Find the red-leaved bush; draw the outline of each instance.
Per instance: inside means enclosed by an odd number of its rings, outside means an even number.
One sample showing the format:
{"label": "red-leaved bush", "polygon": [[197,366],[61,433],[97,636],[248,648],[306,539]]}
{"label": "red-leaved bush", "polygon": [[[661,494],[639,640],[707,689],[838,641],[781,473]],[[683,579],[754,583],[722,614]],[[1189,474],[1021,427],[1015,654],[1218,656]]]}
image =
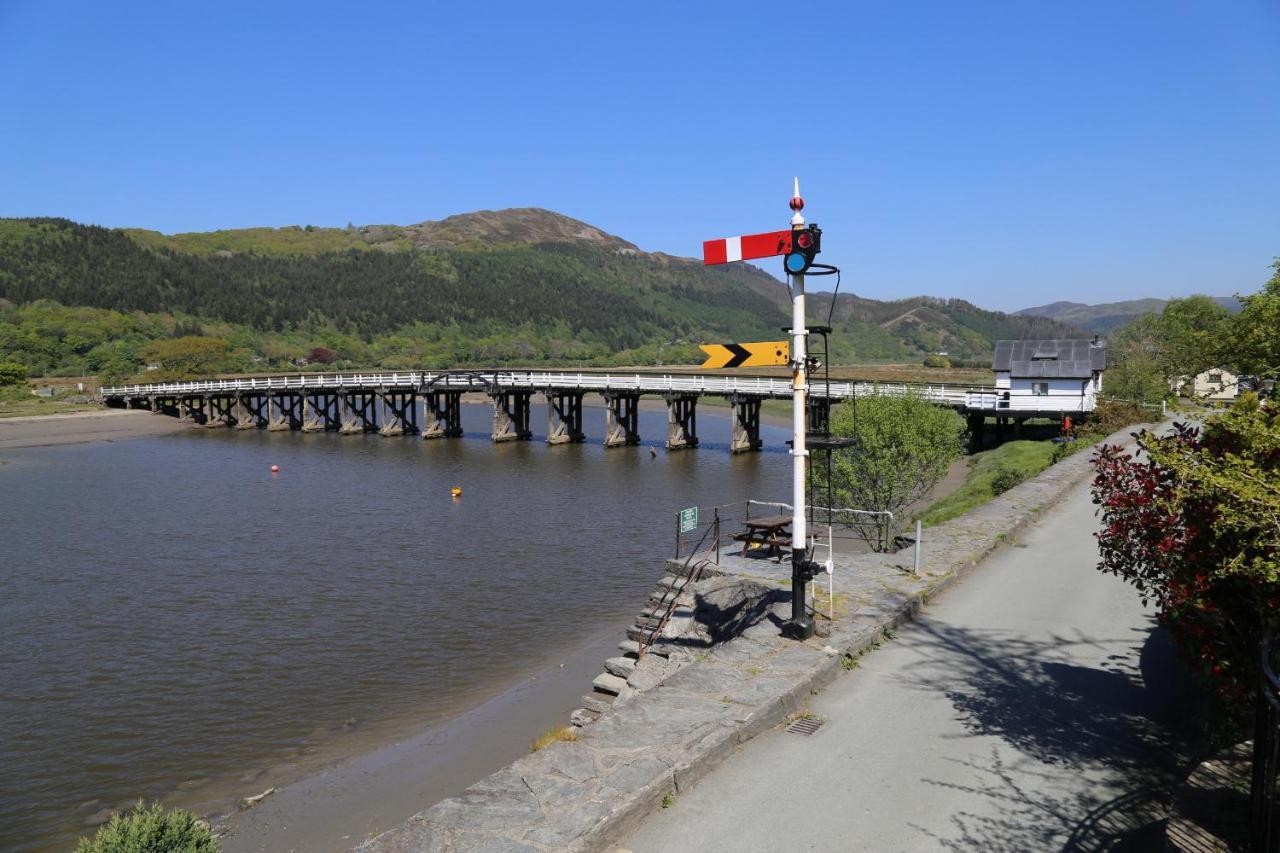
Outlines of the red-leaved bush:
{"label": "red-leaved bush", "polygon": [[1178,423],[1170,434],[1138,433],[1138,455],[1113,446],[1102,446],[1095,457],[1094,501],[1100,508],[1102,528],[1097,535],[1101,555],[1100,570],[1121,576],[1139,590],[1144,602],[1155,602],[1160,623],[1167,627],[1191,668],[1202,677],[1232,722],[1243,725],[1248,720],[1258,680],[1258,643],[1280,625],[1280,413],[1249,396],[1227,412],[1208,419],[1201,428]]}

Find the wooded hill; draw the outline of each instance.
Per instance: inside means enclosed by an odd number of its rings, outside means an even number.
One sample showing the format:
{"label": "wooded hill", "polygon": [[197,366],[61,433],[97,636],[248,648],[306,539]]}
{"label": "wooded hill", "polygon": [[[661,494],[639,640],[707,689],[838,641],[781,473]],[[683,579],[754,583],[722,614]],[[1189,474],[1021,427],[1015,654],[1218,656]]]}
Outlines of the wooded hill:
{"label": "wooded hill", "polygon": [[[633,244],[569,217],[539,209],[476,212],[411,226],[255,229],[172,235],[133,229],[109,229],[58,219],[0,219],[0,298],[16,306],[48,299],[60,304],[176,317],[170,328],[231,324],[273,366],[287,349],[335,345],[341,359],[357,367],[362,357],[390,366],[532,362],[667,363],[697,361],[699,342],[774,339],[789,321],[787,287],[752,265],[706,267],[696,260],[639,251]],[[1051,320],[983,311],[963,301],[920,298],[884,303],[841,294],[833,316],[838,360],[914,359],[941,349],[960,359],[986,358],[996,338],[1070,335],[1071,329]],[[814,297],[812,317],[825,320],[830,297]],[[277,341],[273,348],[253,342],[254,336]]]}

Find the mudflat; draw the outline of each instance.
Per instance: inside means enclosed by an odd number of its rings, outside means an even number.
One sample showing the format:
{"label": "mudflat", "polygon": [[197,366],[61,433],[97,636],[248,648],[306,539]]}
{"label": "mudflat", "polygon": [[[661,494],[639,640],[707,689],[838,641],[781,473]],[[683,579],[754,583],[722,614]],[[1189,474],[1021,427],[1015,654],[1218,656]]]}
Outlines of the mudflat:
{"label": "mudflat", "polygon": [[105,410],[97,411],[8,418],[0,419],[0,450],[116,440],[175,432],[189,428],[187,424],[173,418],[137,410]]}

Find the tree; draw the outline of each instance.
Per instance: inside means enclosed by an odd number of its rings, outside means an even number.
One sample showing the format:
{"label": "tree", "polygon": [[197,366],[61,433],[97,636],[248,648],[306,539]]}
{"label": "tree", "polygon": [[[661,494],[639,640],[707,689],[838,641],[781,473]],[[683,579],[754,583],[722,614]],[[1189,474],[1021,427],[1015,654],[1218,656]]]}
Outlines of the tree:
{"label": "tree", "polygon": [[936,354],[932,354],[923,359],[923,366],[929,368],[950,368],[952,363],[944,356]]}
{"label": "tree", "polygon": [[158,366],[152,374],[154,379],[193,379],[222,372],[231,368],[231,351],[227,341],[215,338],[198,336],[188,336],[179,338],[155,341],[143,347],[140,353],[145,360]]}
{"label": "tree", "polygon": [[[951,463],[964,453],[965,424],[960,416],[950,409],[940,407],[914,395],[869,394],[832,409],[832,434],[855,439],[854,446],[833,453],[832,487],[834,507],[896,513],[923,497],[944,477]],[[846,520],[868,541],[874,541],[875,527],[856,517]],[[826,494],[826,470],[819,464],[811,469],[820,494]]]}
{"label": "tree", "polygon": [[15,386],[25,384],[27,379],[27,371],[26,367],[20,364],[9,362],[0,362],[0,387]]}
{"label": "tree", "polygon": [[337,358],[337,354],[331,349],[322,346],[318,346],[311,349],[307,356],[307,360],[310,362],[328,365],[333,363]]}
{"label": "tree", "polygon": [[1207,683],[1228,719],[1243,725],[1249,716],[1258,679],[1258,645],[1265,634],[1280,628],[1280,409],[1260,405],[1255,395],[1246,394],[1229,410],[1206,420],[1202,429],[1179,423],[1168,436],[1142,432],[1137,442],[1145,457],[1140,459],[1113,446],[1099,448],[1093,487],[1094,502],[1099,505],[1103,528],[1097,535],[1101,557],[1100,570],[1120,576],[1137,588],[1145,602],[1156,602],[1160,624],[1166,626],[1197,674]]}
{"label": "tree", "polygon": [[1103,392],[1107,398],[1144,403],[1156,403],[1165,397],[1169,390],[1169,378],[1162,368],[1162,331],[1158,315],[1149,314],[1140,316],[1111,335],[1108,344],[1108,365],[1103,382]]}
{"label": "tree", "polygon": [[1236,353],[1236,369],[1240,372],[1271,379],[1280,379],[1280,295],[1280,257],[1273,264],[1275,273],[1260,293],[1240,298],[1244,309],[1233,318],[1231,329],[1232,345]]}
{"label": "tree", "polygon": [[1190,297],[1170,300],[1159,317],[1162,344],[1160,354],[1166,376],[1172,378],[1182,376],[1192,377],[1212,367],[1223,366],[1228,339],[1230,315],[1227,309],[1208,296],[1196,295]]}

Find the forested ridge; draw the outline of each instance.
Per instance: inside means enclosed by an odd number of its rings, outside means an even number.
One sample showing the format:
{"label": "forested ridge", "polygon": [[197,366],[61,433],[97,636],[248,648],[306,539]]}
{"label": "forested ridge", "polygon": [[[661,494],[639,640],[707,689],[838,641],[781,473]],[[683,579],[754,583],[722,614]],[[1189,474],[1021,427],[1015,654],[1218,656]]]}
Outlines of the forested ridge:
{"label": "forested ridge", "polygon": [[[94,308],[135,316],[134,336],[179,335],[196,330],[230,340],[236,366],[274,368],[296,363],[318,346],[331,352],[340,366],[429,366],[516,362],[636,363],[696,361],[698,342],[773,339],[788,322],[786,286],[749,265],[706,267],[695,261],[641,252],[622,239],[550,211],[527,209],[459,215],[436,223],[339,229],[286,228],[176,235],[84,225],[61,219],[0,219],[0,327],[0,360],[14,360],[34,371],[101,371],[101,359],[86,357],[100,343],[113,349],[113,365],[141,360],[137,347],[120,347],[111,337],[85,348],[84,341],[102,334],[77,335],[74,312],[51,322],[59,307]],[[982,311],[960,300],[915,299],[886,303],[844,296],[837,302],[835,353],[841,360],[910,359],[944,348],[963,358],[984,357],[996,338],[1063,334],[1066,327],[1048,320]],[[79,347],[33,343],[50,334],[82,343]],[[814,316],[826,316],[826,297],[814,298]],[[38,312],[18,310],[39,303]]]}

